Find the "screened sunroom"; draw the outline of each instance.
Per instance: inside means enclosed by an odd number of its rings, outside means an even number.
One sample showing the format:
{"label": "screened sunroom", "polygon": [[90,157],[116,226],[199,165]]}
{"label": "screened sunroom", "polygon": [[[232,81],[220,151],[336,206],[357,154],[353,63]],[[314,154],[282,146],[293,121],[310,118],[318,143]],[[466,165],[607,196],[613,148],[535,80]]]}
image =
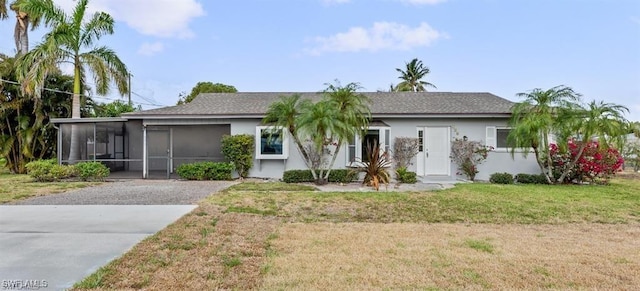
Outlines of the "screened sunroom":
{"label": "screened sunroom", "polygon": [[184,163],[203,161],[224,161],[221,151],[221,140],[223,135],[230,133],[230,124],[207,123],[202,121],[196,123],[184,121],[132,120],[119,118],[110,118],[52,119],[58,129],[57,152],[58,161],[62,164],[72,164],[85,161],[95,161],[103,163],[110,169],[112,178],[153,178],[158,179],[175,177],[174,173],[178,166]]}

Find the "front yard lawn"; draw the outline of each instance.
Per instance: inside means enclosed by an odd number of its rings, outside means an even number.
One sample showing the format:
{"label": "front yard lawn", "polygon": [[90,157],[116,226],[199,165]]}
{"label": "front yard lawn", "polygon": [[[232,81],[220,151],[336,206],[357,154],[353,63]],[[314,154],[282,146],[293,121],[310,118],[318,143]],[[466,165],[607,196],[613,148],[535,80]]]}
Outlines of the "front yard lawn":
{"label": "front yard lawn", "polygon": [[329,193],[309,190],[309,186],[246,182],[209,197],[195,210],[160,232],[146,239],[122,257],[115,260],[78,284],[76,288],[130,289],[259,289],[263,290],[356,289],[592,289],[632,289],[640,284],[640,239],[640,180],[617,179],[607,186],[562,186],[463,184],[449,190],[419,193]]}
{"label": "front yard lawn", "polygon": [[48,195],[99,184],[95,182],[53,182],[49,183],[35,182],[29,175],[11,174],[5,171],[0,173],[0,204],[8,203],[26,199],[38,196]]}
{"label": "front yard lawn", "polygon": [[[245,183],[234,186],[217,195],[210,196],[209,201],[226,208],[225,212],[237,212],[271,214],[291,222],[407,222],[484,223],[551,224],[585,222],[612,223],[640,222],[640,182],[636,180],[627,180],[619,179],[606,186],[581,186],[527,185],[461,184],[447,190],[421,193],[383,192],[338,192],[334,193],[303,191],[263,191],[245,192],[247,188],[253,189],[258,187],[253,183]],[[275,185],[269,186],[275,190],[280,183],[265,183]]]}

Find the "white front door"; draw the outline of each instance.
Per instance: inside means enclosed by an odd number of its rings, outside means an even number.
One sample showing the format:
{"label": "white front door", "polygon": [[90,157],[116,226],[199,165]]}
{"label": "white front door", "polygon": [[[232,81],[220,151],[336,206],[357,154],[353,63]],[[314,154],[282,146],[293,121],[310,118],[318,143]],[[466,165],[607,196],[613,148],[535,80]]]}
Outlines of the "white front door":
{"label": "white front door", "polygon": [[420,145],[417,160],[417,174],[421,176],[428,176],[432,175],[445,176],[450,176],[450,127],[425,127],[423,128],[418,128],[417,133]]}

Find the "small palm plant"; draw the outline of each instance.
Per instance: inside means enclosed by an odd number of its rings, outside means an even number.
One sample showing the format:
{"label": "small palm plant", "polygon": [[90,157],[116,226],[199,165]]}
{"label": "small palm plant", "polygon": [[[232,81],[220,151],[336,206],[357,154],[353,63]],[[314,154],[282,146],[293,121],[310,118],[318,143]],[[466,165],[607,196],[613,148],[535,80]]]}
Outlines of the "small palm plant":
{"label": "small palm plant", "polygon": [[390,180],[390,175],[386,169],[390,167],[391,163],[387,157],[387,153],[381,153],[379,144],[377,143],[368,143],[366,150],[367,161],[362,161],[358,162],[358,167],[353,171],[360,172],[364,172],[365,175],[363,183],[374,188],[378,191],[381,183],[388,185]]}

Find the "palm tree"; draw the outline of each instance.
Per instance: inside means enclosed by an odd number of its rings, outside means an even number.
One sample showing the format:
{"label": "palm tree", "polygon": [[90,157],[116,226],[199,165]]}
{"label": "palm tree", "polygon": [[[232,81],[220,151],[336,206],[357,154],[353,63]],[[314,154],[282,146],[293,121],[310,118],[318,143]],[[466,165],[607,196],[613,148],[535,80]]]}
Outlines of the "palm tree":
{"label": "palm tree", "polygon": [[426,87],[436,88],[436,86],[428,82],[422,80],[426,75],[430,73],[430,69],[423,65],[422,61],[415,58],[408,63],[405,63],[406,67],[406,71],[399,68],[395,69],[402,75],[398,79],[404,80],[396,86],[396,90],[399,91],[426,92]]}
{"label": "palm tree", "polygon": [[280,96],[280,100],[275,102],[271,103],[262,122],[263,124],[267,124],[285,129],[293,139],[296,147],[301,154],[305,163],[312,171],[314,179],[317,179],[316,174],[310,162],[310,156],[298,135],[298,124],[297,119],[301,111],[305,110],[311,106],[311,101],[307,99],[301,100],[301,96],[298,94],[294,94],[290,96]]}
{"label": "palm tree", "polygon": [[[549,145],[550,135],[558,123],[557,115],[560,109],[573,109],[581,96],[567,86],[557,86],[547,90],[535,89],[526,93],[519,93],[516,96],[526,99],[523,102],[516,104],[512,110],[512,116],[508,124],[512,128],[508,137],[508,141],[512,146],[511,151],[512,157],[517,149],[522,149],[525,156],[528,154],[530,148],[533,149],[537,162],[542,172],[546,174],[547,180],[550,183],[554,182],[553,178],[551,157],[548,149]],[[547,153],[546,161],[546,169],[540,153]]]}
{"label": "palm tree", "polygon": [[[128,89],[128,69],[113,50],[105,46],[95,46],[97,42],[102,36],[113,34],[114,19],[108,14],[103,12],[97,12],[85,21],[88,0],[78,0],[70,16],[54,4],[52,0],[22,0],[18,6],[20,10],[29,11],[41,16],[45,22],[52,26],[52,31],[45,35],[42,42],[20,59],[18,66],[18,78],[24,82],[23,88],[25,92],[39,96],[45,77],[61,63],[72,63],[74,70],[74,80],[72,104],[72,118],[81,118],[80,97],[87,70],[93,74],[97,94],[104,95],[109,94],[109,84],[114,81],[120,94],[124,95]],[[80,144],[78,129],[72,125],[70,153],[69,160],[73,162],[80,159],[78,148]]]}
{"label": "palm tree", "polygon": [[[16,23],[14,33],[14,39],[16,47],[16,51],[18,55],[27,53],[29,49],[28,33],[29,29],[34,29],[38,27],[41,21],[41,19],[38,14],[20,8],[21,3],[25,0],[14,0],[8,7],[16,13]],[[0,0],[0,19],[6,19],[8,16],[7,4],[6,0]]]}
{"label": "palm tree", "polygon": [[[357,135],[362,136],[363,132],[367,129],[371,116],[370,107],[371,101],[366,95],[355,92],[363,88],[357,83],[352,83],[342,86],[337,79],[334,84],[325,84],[327,87],[323,92],[325,96],[326,104],[323,103],[315,104],[319,106],[326,106],[335,108],[334,116],[329,115],[334,124],[327,128],[327,139],[335,143],[335,150],[326,173],[324,173],[324,180],[326,181],[334,164],[338,154],[344,143],[346,141]],[[314,142],[318,146],[318,139]],[[324,131],[315,131],[319,133]],[[312,126],[309,130],[313,130]]]}
{"label": "palm tree", "polygon": [[592,101],[584,107],[569,111],[560,119],[568,119],[573,121],[560,126],[569,126],[580,138],[580,146],[575,158],[573,159],[558,179],[559,182],[564,181],[564,178],[568,175],[580,158],[589,141],[597,138],[600,146],[608,147],[613,144],[620,145],[622,144],[629,128],[628,123],[624,116],[625,112],[629,112],[628,108],[624,106],[610,103]]}

